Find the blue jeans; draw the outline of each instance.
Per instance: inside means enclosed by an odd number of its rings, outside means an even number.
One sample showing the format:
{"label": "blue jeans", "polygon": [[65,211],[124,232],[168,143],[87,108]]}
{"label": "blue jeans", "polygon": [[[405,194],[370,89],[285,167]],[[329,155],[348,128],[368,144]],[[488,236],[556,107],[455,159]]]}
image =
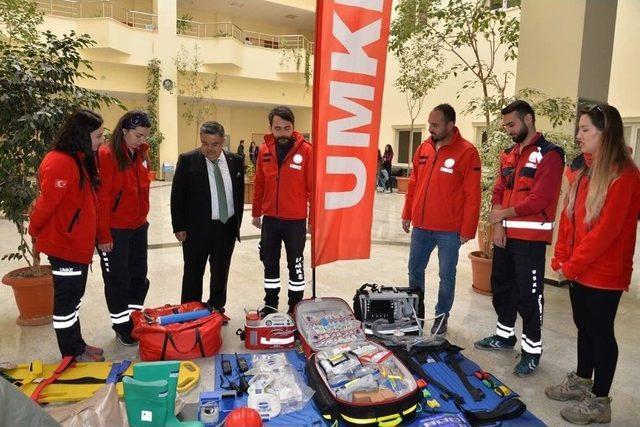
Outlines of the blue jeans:
{"label": "blue jeans", "polygon": [[456,271],[461,243],[459,233],[455,232],[431,231],[415,227],[412,231],[408,268],[409,272],[409,286],[425,292],[425,270],[432,252],[437,247],[438,251],[440,286],[439,284],[438,301],[435,308],[436,316],[443,313],[448,314],[453,304],[455,289]]}

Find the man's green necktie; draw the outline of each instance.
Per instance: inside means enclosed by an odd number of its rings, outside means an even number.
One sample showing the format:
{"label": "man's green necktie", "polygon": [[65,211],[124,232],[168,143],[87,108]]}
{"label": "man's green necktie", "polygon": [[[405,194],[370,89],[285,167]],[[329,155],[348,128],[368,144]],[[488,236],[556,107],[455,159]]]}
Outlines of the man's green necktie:
{"label": "man's green necktie", "polygon": [[219,217],[221,222],[226,223],[229,218],[227,202],[225,189],[222,174],[219,165],[219,159],[217,159],[212,161],[213,165],[213,169],[217,194],[219,210]]}

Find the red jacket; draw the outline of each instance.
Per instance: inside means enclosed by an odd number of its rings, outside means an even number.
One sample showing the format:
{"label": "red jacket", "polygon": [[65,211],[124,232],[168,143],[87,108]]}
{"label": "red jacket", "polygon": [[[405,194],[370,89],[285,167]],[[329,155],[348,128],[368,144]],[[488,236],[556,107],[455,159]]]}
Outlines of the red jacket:
{"label": "red jacket", "polygon": [[564,166],[564,153],[561,148],[545,140],[539,132],[533,141],[521,151],[521,144],[516,144],[500,154],[500,171],[494,186],[492,201],[492,205],[501,205],[503,209],[514,207],[517,216],[503,221],[508,238],[532,241],[544,241],[550,244],[552,241],[555,216]]}
{"label": "red jacket", "polygon": [[148,174],[148,166],[143,159],[145,153],[150,146],[143,144],[135,152],[129,166],[123,171],[119,171],[115,152],[111,146],[101,146],[98,151],[98,165],[101,182],[98,192],[98,244],[112,243],[111,228],[122,229],[135,229],[146,223],[149,210],[149,196],[150,182]]}
{"label": "red jacket", "polygon": [[307,218],[308,207],[311,197],[313,177],[312,148],[310,144],[306,142],[301,134],[294,132],[295,143],[285,158],[281,167],[279,167],[276,149],[276,142],[271,134],[264,136],[265,143],[261,145],[259,149],[254,182],[254,191],[252,211],[252,217],[268,216],[292,220],[303,219]]}
{"label": "red jacket", "polygon": [[91,263],[96,240],[96,199],[89,179],[87,175],[81,188],[79,187],[80,175],[75,161],[69,154],[59,151],[50,151],[43,160],[39,168],[38,177],[40,193],[31,212],[28,233],[36,239],[35,246],[36,250],[45,254],[68,261],[84,264]]}
{"label": "red jacket", "polygon": [[[594,288],[613,290],[628,290],[631,278],[637,226],[640,209],[640,173],[636,166],[629,166],[623,172],[611,185],[599,216],[592,225],[585,224],[586,202],[589,185],[589,179],[586,175],[579,178],[573,216],[569,217],[565,209],[562,213],[554,257],[551,264],[554,270],[561,270],[566,278]],[[576,180],[574,175],[571,179]]]}
{"label": "red jacket", "polygon": [[457,127],[450,143],[437,150],[435,144],[430,137],[418,147],[413,159],[413,170],[410,177],[402,216],[402,220],[411,220],[414,227],[436,231],[444,231],[457,232],[462,236],[470,239],[474,238],[479,218],[481,165],[479,155],[475,146],[462,138]]}

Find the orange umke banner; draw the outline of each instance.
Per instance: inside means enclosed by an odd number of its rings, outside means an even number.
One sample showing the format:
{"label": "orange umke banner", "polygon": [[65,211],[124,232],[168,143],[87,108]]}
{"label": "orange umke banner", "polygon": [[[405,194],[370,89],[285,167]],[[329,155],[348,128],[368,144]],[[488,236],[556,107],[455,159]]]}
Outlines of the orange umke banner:
{"label": "orange umke banner", "polygon": [[314,267],[338,260],[370,258],[372,214],[377,166],[377,151],[392,0],[317,0],[313,114],[314,185],[313,204],[312,263]]}

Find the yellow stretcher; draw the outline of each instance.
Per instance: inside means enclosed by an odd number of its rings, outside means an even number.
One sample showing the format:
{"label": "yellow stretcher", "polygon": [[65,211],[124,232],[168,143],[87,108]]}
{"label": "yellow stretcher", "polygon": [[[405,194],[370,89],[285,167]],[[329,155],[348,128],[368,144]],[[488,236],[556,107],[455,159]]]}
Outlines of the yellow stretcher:
{"label": "yellow stretcher", "polygon": [[[111,369],[112,362],[79,362],[63,371],[55,382],[45,387],[40,394],[38,402],[42,403],[65,402],[71,402],[80,401],[92,397],[97,390],[104,385]],[[43,364],[42,360],[36,360],[28,364],[20,364],[15,368],[3,371],[2,376],[9,379],[27,396],[31,396],[38,384],[51,376],[59,365],[55,364]],[[181,361],[177,389],[182,394],[194,388],[200,377],[200,368],[194,363],[190,361]],[[123,383],[119,381],[116,386],[119,397],[123,397]],[[133,363],[123,374],[127,376],[133,376]]]}

